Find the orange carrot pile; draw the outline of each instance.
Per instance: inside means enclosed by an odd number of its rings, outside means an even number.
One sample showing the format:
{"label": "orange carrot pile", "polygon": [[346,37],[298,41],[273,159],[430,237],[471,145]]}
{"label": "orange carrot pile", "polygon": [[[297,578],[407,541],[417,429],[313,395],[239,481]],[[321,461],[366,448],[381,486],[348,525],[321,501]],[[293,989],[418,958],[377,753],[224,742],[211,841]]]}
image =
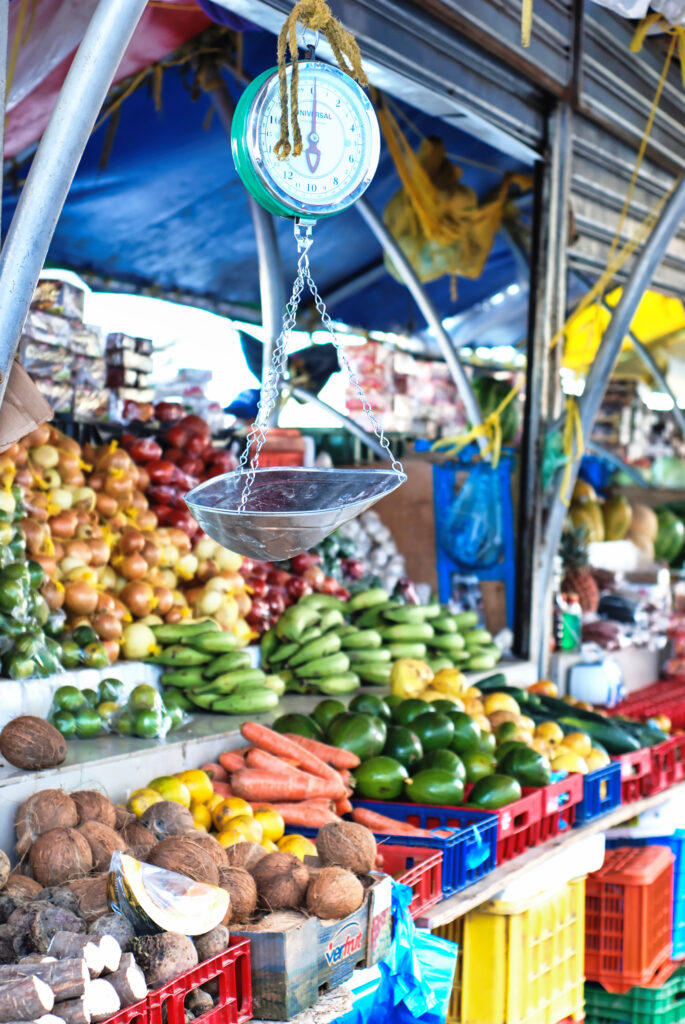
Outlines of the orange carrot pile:
{"label": "orange carrot pile", "polygon": [[408,835],[424,837],[431,837],[431,831],[421,829],[407,823],[377,813],[365,808],[354,808],[352,815],[354,821],[367,827],[372,831],[395,835]]}
{"label": "orange carrot pile", "polygon": [[311,739],[291,734],[286,734],[287,738],[293,741],[334,768],[340,770],[357,768],[361,762],[359,757],[352,752]]}

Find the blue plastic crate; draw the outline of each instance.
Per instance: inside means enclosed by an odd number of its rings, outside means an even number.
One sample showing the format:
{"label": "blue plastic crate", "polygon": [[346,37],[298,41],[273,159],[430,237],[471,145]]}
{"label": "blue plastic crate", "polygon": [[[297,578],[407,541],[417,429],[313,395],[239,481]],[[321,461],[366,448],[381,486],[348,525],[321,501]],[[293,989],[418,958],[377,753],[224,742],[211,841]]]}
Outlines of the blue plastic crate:
{"label": "blue plastic crate", "polygon": [[621,838],[611,839],[608,832],[606,842],[607,849],[625,846],[639,847],[652,845],[665,846],[671,849],[675,858],[673,870],[672,927],[673,952],[671,957],[675,960],[685,957],[685,829],[678,829],[673,835],[641,837]]}
{"label": "blue plastic crate", "polygon": [[619,762],[613,762],[609,765],[591,772],[584,776],[583,785],[583,799],[576,809],[576,825],[581,825],[607,813],[612,809],[620,805],[622,801],[621,766]]}
{"label": "blue plastic crate", "polygon": [[[363,800],[353,800],[354,806],[362,807],[401,821],[408,821],[420,828],[431,830],[451,829],[453,833],[449,840],[436,836],[434,841],[445,844],[443,848],[443,893],[446,897],[471,885],[496,867],[498,815],[476,810],[425,805]],[[408,836],[393,837],[396,845],[407,845]],[[426,845],[430,840],[418,837],[414,840],[417,846]]]}

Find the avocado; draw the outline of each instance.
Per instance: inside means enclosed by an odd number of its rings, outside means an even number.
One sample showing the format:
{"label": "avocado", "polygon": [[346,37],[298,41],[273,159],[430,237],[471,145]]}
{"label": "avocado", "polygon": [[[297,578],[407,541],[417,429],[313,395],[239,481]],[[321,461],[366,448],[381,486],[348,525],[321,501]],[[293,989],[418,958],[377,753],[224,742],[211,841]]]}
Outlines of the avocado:
{"label": "avocado", "polygon": [[272,728],[277,732],[282,734],[291,733],[307,738],[319,741],[323,740],[323,733],[321,728],[313,718],[303,714],[291,713],[278,717],[272,724]]}
{"label": "avocado", "polygon": [[408,773],[405,767],[394,758],[383,756],[377,756],[364,761],[354,772],[356,783],[356,794],[361,797],[376,800],[394,800],[403,794],[404,782],[408,777]]}
{"label": "avocado", "polygon": [[414,698],[410,698],[404,700],[398,705],[392,709],[392,718],[398,724],[409,727],[414,719],[425,712],[433,710],[433,705],[429,702]]}
{"label": "avocado", "polygon": [[500,764],[510,751],[518,748],[522,748],[527,750],[531,749],[525,744],[519,741],[509,740],[498,745],[494,753],[495,759],[498,765]]}
{"label": "avocado", "polygon": [[427,711],[413,719],[411,725],[412,730],[418,737],[425,752],[432,750],[448,748],[454,736],[454,726],[450,718],[440,712]]}
{"label": "avocado", "polygon": [[389,721],[391,718],[391,711],[384,699],[372,694],[359,694],[350,701],[347,709],[352,712],[373,715]]}
{"label": "avocado", "polygon": [[[494,754],[497,746],[496,739],[493,733],[488,731],[483,730],[481,733],[476,750],[484,753]],[[450,748],[454,750],[454,740]]]}
{"label": "avocado", "polygon": [[385,744],[387,731],[386,727],[382,720],[374,716],[348,712],[333,719],[328,731],[328,739],[332,745],[349,751],[355,754],[363,761],[380,754]]}
{"label": "avocado", "polygon": [[442,749],[436,749],[428,752],[418,761],[412,767],[412,774],[431,768],[438,768],[449,772],[464,783],[466,780],[466,773],[464,765],[459,756],[450,750]]}
{"label": "avocado", "polygon": [[544,754],[527,747],[511,749],[498,764],[498,769],[505,775],[512,776],[522,787],[536,787],[549,785],[551,777],[551,768],[549,760]]}
{"label": "avocado", "polygon": [[500,774],[493,774],[479,780],[473,787],[469,795],[469,805],[488,811],[496,810],[521,798],[522,794],[520,785],[516,780],[508,776]]}
{"label": "avocado", "polygon": [[440,712],[449,716],[457,710],[455,703],[453,701],[446,699],[436,699],[431,702],[434,710]]}
{"label": "avocado", "polygon": [[386,742],[382,752],[386,756],[394,759],[408,768],[416,764],[423,757],[423,751],[420,741],[414,732],[407,727],[396,725],[388,725]]}
{"label": "avocado", "polygon": [[477,750],[481,735],[481,729],[477,722],[464,712],[452,711],[448,716],[452,722],[454,729],[453,737],[450,743],[450,749],[461,756],[464,753]]}
{"label": "avocado", "polygon": [[334,699],[325,699],[317,704],[312,712],[312,717],[319,727],[325,732],[333,719],[338,715],[346,713],[346,708],[342,702]]}
{"label": "avocado", "polygon": [[437,768],[429,768],[419,772],[412,779],[405,782],[405,790],[407,797],[413,802],[418,803],[455,806],[461,805],[464,797],[464,783],[450,772]]}
{"label": "avocado", "polygon": [[485,752],[475,751],[469,751],[461,755],[466,772],[466,781],[470,783],[476,783],[481,779],[494,773],[497,766],[494,756]]}

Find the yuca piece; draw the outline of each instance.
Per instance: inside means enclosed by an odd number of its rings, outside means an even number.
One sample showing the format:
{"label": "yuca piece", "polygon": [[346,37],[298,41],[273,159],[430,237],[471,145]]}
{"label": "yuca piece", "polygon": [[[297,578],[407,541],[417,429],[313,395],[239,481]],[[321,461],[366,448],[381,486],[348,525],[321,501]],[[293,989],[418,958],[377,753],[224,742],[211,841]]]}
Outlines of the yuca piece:
{"label": "yuca piece", "polygon": [[36,977],[28,977],[14,980],[0,987],[0,1023],[15,1020],[30,1021],[52,1010],[54,1005],[54,997],[52,991],[48,985]]}

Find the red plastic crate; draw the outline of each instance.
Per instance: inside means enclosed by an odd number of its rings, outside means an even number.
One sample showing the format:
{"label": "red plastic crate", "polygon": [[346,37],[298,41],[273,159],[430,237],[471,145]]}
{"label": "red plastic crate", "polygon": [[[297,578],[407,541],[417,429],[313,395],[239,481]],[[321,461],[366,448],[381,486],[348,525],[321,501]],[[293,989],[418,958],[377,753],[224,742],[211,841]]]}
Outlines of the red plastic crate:
{"label": "red plastic crate", "polygon": [[433,906],[442,899],[442,876],[443,852],[427,848],[395,846],[381,844],[378,849],[382,859],[382,870],[393,877],[399,882],[411,887],[414,895],[408,909],[414,919],[418,918],[422,912]]}
{"label": "red plastic crate", "polygon": [[612,760],[621,764],[622,795],[622,803],[630,803],[650,794],[651,790],[653,766],[651,748],[640,748],[642,749],[613,757]]}
{"label": "red plastic crate", "polygon": [[540,834],[537,842],[541,843],[575,825],[577,807],[583,801],[584,787],[584,779],[582,774],[573,773],[562,779],[538,790],[524,789],[524,794],[535,792],[540,793],[542,802],[540,824]]}
{"label": "red plastic crate", "polygon": [[622,994],[635,985],[647,985],[672,954],[671,905],[674,855],[669,848],[657,846],[641,847],[619,847],[607,851],[603,868],[588,876],[586,886],[586,921],[585,972],[588,980],[600,983],[609,992]]}
{"label": "red plastic crate", "polygon": [[148,1024],[149,1019],[148,1002],[148,997],[145,998],[127,1007],[123,1008],[117,1013],[106,1019],[105,1024]]}
{"label": "red plastic crate", "polygon": [[611,709],[606,709],[609,715],[617,714],[643,721],[657,714],[664,714],[668,716],[675,728],[685,728],[685,678],[680,676],[672,679],[661,680],[628,696],[625,701]]}
{"label": "red plastic crate", "polygon": [[[526,791],[522,798],[492,812],[498,819],[496,865],[506,862],[521,854],[531,847],[541,843],[541,821],[543,813],[542,788],[534,788]],[[472,787],[470,783],[465,788],[465,797],[467,801]]]}
{"label": "red plastic crate", "polygon": [[685,778],[685,733],[672,736],[664,742],[653,747],[649,748],[651,759],[651,771],[649,788],[651,793],[658,793],[681,781]]}
{"label": "red plastic crate", "polygon": [[240,1024],[252,1018],[252,1002],[250,948],[250,939],[231,937],[228,948],[215,956],[179,976],[160,988],[150,992],[147,998],[150,1024],[185,1024],[185,998],[192,990],[217,979],[219,992],[217,1005],[196,1019],[206,1024]]}

